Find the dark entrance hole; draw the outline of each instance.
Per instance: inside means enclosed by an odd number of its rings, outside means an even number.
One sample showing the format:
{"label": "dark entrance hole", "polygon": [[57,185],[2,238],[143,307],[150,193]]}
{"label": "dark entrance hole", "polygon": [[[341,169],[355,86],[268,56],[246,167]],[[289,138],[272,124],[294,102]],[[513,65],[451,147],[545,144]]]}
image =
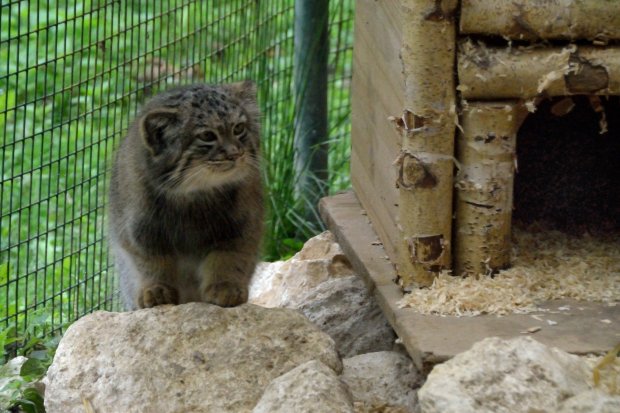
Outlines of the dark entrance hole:
{"label": "dark entrance hole", "polygon": [[607,119],[608,133],[600,134],[600,115],[593,110],[586,96],[573,97],[575,105],[571,112],[561,117],[552,114],[551,109],[561,98],[543,101],[535,113],[529,115],[520,129],[517,143],[518,171],[516,175],[513,218],[516,224],[530,224],[537,221],[545,223],[551,228],[577,235],[587,232],[593,235],[620,234],[620,97],[601,98]]}

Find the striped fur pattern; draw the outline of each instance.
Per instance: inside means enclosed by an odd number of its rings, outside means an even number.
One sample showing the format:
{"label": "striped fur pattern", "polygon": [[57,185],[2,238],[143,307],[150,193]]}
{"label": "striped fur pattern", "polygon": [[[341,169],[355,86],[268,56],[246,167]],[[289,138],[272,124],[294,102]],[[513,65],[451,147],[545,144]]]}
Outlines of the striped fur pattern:
{"label": "striped fur pattern", "polygon": [[263,200],[259,146],[259,115],[253,82],[244,82],[227,85],[194,85],[175,88],[153,97],[145,106],[130,128],[117,153],[112,174],[109,211],[110,233],[109,240],[119,273],[122,299],[127,310],[195,301],[203,301],[222,306],[234,306],[247,301],[248,285],[259,255],[263,221]]}

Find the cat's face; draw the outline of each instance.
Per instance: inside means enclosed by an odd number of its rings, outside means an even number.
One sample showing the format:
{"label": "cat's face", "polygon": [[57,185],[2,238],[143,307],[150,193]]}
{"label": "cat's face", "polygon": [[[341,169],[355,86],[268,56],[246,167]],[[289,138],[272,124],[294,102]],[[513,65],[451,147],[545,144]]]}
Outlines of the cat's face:
{"label": "cat's face", "polygon": [[140,135],[148,152],[150,166],[149,172],[160,189],[178,194],[212,189],[244,180],[251,174],[258,172],[259,141],[258,112],[253,84],[249,82],[220,86],[194,85],[175,89],[156,96],[147,104],[139,121]]}

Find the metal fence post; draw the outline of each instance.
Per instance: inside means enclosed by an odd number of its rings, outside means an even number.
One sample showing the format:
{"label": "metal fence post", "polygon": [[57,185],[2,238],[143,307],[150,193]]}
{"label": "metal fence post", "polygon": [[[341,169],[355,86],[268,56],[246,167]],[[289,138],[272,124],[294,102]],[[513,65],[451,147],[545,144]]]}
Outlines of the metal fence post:
{"label": "metal fence post", "polygon": [[305,216],[309,224],[321,225],[317,212],[317,206],[319,199],[327,194],[328,165],[327,84],[327,68],[329,47],[328,28],[329,0],[297,0],[295,4],[294,57],[295,117],[294,129],[295,137],[295,165],[298,179],[296,188],[297,194],[303,205]]}

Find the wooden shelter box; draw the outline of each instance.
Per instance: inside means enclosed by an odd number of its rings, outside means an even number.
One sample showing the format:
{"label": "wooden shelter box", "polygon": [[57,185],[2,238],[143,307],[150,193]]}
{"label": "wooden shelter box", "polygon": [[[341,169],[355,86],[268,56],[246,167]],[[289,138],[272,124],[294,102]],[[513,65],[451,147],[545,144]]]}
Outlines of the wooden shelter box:
{"label": "wooden shelter box", "polygon": [[[551,116],[568,114],[574,107],[592,112],[597,120],[596,127],[567,119],[569,131],[581,128],[590,136],[606,132],[613,116],[605,117],[605,109],[620,115],[618,99],[608,97],[620,95],[620,2],[601,0],[357,0],[356,7],[353,87],[351,175],[355,195],[342,195],[323,200],[321,207],[324,218],[377,292],[383,307],[401,337],[410,336],[409,350],[418,351],[423,340],[404,320],[410,316],[394,305],[404,290],[429,286],[440,272],[447,270],[456,275],[492,274],[510,266],[512,221],[515,208],[515,178],[523,168],[516,148],[523,121],[549,125]],[[363,225],[359,214],[366,214],[372,225],[368,237],[378,236],[390,265],[376,264],[381,258],[360,243],[364,235],[351,225]],[[493,334],[483,328],[478,335],[440,353],[446,356],[468,347],[475,340]],[[590,348],[585,341],[568,350],[579,352]],[[442,347],[436,342],[421,350],[427,353]],[[604,338],[597,345],[603,347],[617,339]],[[534,125],[528,129],[535,133],[545,129]],[[397,279],[400,289],[395,291],[392,277]],[[608,196],[615,202],[620,200],[617,193]],[[611,217],[612,224],[618,226],[618,216]],[[608,188],[618,183],[616,174]]]}

